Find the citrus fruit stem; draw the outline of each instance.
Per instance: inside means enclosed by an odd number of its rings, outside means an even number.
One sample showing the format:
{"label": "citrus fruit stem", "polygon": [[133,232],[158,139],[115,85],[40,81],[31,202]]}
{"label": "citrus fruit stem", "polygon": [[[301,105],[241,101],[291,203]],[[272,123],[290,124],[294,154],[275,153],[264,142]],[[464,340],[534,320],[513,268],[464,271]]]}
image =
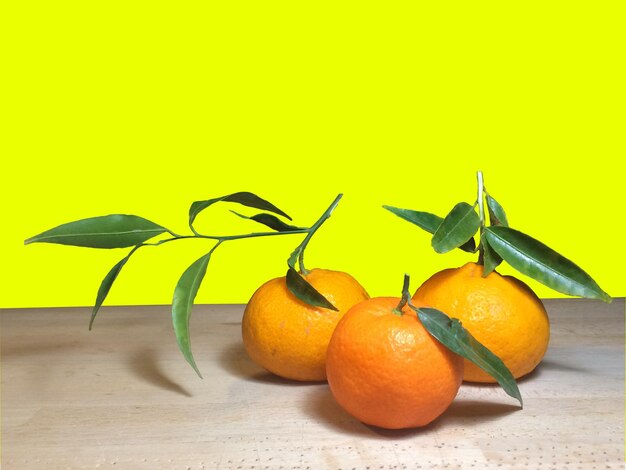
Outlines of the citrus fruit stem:
{"label": "citrus fruit stem", "polygon": [[304,252],[309,242],[315,233],[325,221],[329,218],[343,196],[344,195],[340,193],[316,222],[308,229],[304,231],[307,235],[295,251],[299,253],[298,260],[300,273],[304,276],[310,273],[305,267],[304,262]]}
{"label": "citrus fruit stem", "polygon": [[479,215],[481,223],[481,227],[485,225],[484,201],[484,183],[482,171],[479,170],[477,173],[477,181],[478,185],[477,198],[479,210]]}
{"label": "citrus fruit stem", "polygon": [[483,175],[480,169],[477,173],[477,202],[479,211],[480,223],[480,235],[479,248],[478,246],[479,256],[477,262],[480,265],[484,265],[484,249],[482,237],[485,225],[484,200],[484,184]]}
{"label": "citrus fruit stem", "polygon": [[393,314],[398,316],[402,316],[403,314],[402,310],[404,306],[408,303],[410,304],[411,294],[409,293],[410,277],[409,275],[405,273],[403,283],[402,294],[401,299],[398,305],[392,310]]}

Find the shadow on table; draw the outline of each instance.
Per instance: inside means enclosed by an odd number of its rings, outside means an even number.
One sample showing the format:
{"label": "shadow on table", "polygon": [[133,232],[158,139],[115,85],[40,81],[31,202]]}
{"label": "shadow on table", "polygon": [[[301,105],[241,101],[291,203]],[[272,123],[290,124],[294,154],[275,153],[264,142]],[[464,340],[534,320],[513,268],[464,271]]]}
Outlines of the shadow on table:
{"label": "shadow on table", "polygon": [[[568,363],[550,358],[544,358],[536,368],[526,375],[516,380],[519,385],[531,380],[536,380],[552,371],[555,371],[563,373],[568,373],[593,374],[594,370],[587,368],[578,366],[574,364]],[[485,383],[463,382],[463,387],[499,387],[501,386],[495,383],[491,384]]]}
{"label": "shadow on table", "polygon": [[354,418],[344,411],[334,399],[328,387],[314,388],[302,403],[303,411],[311,418],[327,428],[357,436],[378,436],[382,438],[396,439],[410,438],[431,432],[442,426],[473,424],[490,421],[520,410],[519,405],[496,403],[476,400],[456,399],[444,413],[435,421],[424,427],[398,430],[390,430],[364,424]]}
{"label": "shadow on table", "polygon": [[218,360],[220,367],[228,373],[244,380],[278,385],[282,386],[303,387],[326,382],[301,382],[292,380],[284,379],[269,372],[254,363],[248,356],[242,343],[236,342],[225,347],[219,355]]}
{"label": "shadow on table", "polygon": [[148,383],[165,390],[173,392],[190,398],[192,394],[165,374],[158,363],[156,352],[152,349],[142,349],[137,351],[129,357],[128,364],[129,368],[137,377],[142,379]]}
{"label": "shadow on table", "polygon": [[529,374],[517,381],[523,381],[532,377],[537,377],[548,371],[570,372],[588,374],[593,373],[593,369],[578,366],[574,364],[567,363],[549,358],[546,358]]}

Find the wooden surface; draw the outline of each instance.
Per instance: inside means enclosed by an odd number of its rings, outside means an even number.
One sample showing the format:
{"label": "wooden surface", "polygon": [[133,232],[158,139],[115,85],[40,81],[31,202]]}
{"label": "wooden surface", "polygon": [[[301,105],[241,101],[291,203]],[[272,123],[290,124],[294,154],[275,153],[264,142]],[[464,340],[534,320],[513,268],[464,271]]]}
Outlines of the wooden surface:
{"label": "wooden surface", "polygon": [[546,301],[553,328],[549,351],[540,368],[519,384],[525,403],[523,411],[496,386],[463,385],[453,405],[436,422],[423,429],[392,432],[369,428],[347,415],[335,404],[326,384],[294,384],[275,378],[251,363],[240,343],[241,306],[196,306],[192,320],[192,342],[196,360],[206,379],[200,380],[182,358],[171,330],[169,307],[102,308],[92,332],[87,331],[89,309],[0,310],[2,383],[2,470],[55,469],[292,469],[399,469],[426,468],[603,469],[624,467],[624,298],[609,305],[593,301],[572,299]]}

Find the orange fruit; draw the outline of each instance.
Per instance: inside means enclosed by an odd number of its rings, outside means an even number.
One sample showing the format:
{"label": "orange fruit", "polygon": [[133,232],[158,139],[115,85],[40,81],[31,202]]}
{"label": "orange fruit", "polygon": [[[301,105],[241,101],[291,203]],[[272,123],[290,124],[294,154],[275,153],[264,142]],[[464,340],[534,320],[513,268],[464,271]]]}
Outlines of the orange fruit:
{"label": "orange fruit", "polygon": [[336,307],[338,311],[308,305],[297,298],[288,290],[285,277],[275,278],[265,283],[254,293],[246,307],[242,322],[242,335],[245,348],[251,359],[260,366],[275,374],[288,379],[303,381],[321,381],[326,379],[325,362],[327,346],[333,331],[340,318],[355,304],[369,298],[363,287],[348,273],[323,269],[313,269],[303,277]]}
{"label": "orange fruit", "polygon": [[424,426],[440,416],[448,407],[458,392],[463,377],[463,358],[450,351],[429,334],[413,311],[405,305],[402,316],[392,313],[400,298],[380,297],[362,302],[351,308],[339,322],[329,344],[326,363],[328,383],[334,398],[347,412],[364,423],[390,429],[397,429]]}
{"label": "orange fruit", "polygon": [[[434,307],[444,312],[449,316],[459,319],[465,328],[480,342],[502,360],[517,379],[531,372],[539,363],[547,350],[550,333],[548,316],[542,302],[526,284],[512,276],[503,276],[495,271],[482,278],[483,266],[470,262],[461,267],[448,269],[438,272],[426,281],[418,288],[413,297],[413,304],[418,307]],[[483,382],[494,383],[495,379],[466,359],[464,380],[474,382]]]}

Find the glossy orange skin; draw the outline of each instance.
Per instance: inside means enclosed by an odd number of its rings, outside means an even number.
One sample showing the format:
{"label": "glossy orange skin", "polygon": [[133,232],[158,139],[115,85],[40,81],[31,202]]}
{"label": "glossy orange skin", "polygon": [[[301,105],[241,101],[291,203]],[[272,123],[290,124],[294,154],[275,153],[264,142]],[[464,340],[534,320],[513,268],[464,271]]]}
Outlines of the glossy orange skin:
{"label": "glossy orange skin", "polygon": [[[494,271],[484,278],[482,266],[475,263],[468,263],[461,267],[448,269],[436,273],[419,287],[413,297],[413,304],[419,307],[434,307],[444,312],[449,316],[459,319],[465,328],[478,340],[502,360],[517,379],[533,371],[544,356],[548,346],[550,334],[549,320],[542,302],[526,284],[513,276],[502,276]],[[466,361],[464,380],[473,382],[496,383],[495,379],[471,362]]]}
{"label": "glossy orange skin", "polygon": [[306,280],[331,302],[339,311],[323,308],[312,307],[299,300],[287,289],[285,277],[275,278],[262,285],[253,295],[245,309],[242,325],[242,337],[245,348],[250,358],[260,366],[281,377],[299,381],[322,381],[326,379],[326,351],[331,336],[339,319],[355,304],[369,298],[363,287],[348,273],[323,269],[313,269],[305,276]]}
{"label": "glossy orange skin", "polygon": [[351,308],[338,324],[329,344],[326,365],[328,382],[332,393],[339,404],[350,414],[364,423],[389,429],[397,429],[425,426],[443,413],[454,399],[462,382],[463,370],[463,359],[443,346],[427,332],[413,311],[406,306],[401,317],[392,312],[401,299],[380,296],[358,304]]}

